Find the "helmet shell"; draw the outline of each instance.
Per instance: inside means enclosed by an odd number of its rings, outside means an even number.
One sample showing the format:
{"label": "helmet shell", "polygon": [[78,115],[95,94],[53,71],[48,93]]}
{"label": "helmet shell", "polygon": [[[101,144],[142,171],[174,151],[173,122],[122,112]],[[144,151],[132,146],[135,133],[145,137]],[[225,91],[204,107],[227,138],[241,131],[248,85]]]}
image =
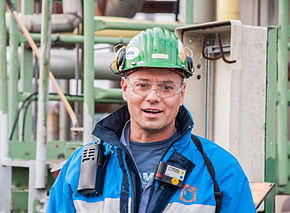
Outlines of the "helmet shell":
{"label": "helmet shell", "polygon": [[189,65],[188,60],[184,46],[180,40],[175,36],[175,34],[167,30],[159,28],[153,28],[141,32],[131,39],[126,49],[125,60],[123,68],[119,72],[123,73],[123,74],[130,70],[134,70],[136,68],[146,67],[163,68],[172,68],[181,72],[188,78],[192,75],[192,71]]}

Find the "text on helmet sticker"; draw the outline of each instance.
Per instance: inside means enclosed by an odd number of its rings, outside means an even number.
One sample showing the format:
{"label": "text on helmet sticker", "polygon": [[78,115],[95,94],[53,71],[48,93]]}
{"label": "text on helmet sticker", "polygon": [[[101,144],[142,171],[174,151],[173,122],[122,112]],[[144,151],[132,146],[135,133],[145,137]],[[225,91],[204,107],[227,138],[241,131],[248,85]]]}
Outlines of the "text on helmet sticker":
{"label": "text on helmet sticker", "polygon": [[135,47],[130,47],[126,49],[126,59],[129,60],[136,58],[139,54],[139,49]]}
{"label": "text on helmet sticker", "polygon": [[168,54],[152,54],[152,58],[157,58],[164,59],[168,59]]}

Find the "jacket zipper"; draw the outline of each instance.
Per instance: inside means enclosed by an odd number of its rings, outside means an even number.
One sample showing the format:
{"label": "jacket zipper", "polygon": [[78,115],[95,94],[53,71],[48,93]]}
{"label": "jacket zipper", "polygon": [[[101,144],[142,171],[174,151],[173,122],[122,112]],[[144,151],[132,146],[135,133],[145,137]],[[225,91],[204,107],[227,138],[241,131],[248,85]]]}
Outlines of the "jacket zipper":
{"label": "jacket zipper", "polygon": [[[142,192],[141,181],[138,171],[137,167],[131,155],[126,148],[124,148],[125,158],[125,162],[127,165],[128,171],[130,176],[132,191],[131,213],[137,213],[139,210],[140,200]],[[135,172],[137,180],[135,182],[134,174]],[[127,161],[128,158],[128,163]]]}

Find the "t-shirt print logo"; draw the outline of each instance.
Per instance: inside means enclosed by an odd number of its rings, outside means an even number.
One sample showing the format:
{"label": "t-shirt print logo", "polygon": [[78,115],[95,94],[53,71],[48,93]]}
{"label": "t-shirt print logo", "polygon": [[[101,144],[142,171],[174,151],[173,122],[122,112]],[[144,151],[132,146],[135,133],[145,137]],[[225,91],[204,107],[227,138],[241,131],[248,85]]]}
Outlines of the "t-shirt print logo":
{"label": "t-shirt print logo", "polygon": [[180,201],[181,200],[185,202],[192,202],[196,200],[196,192],[197,188],[196,187],[194,188],[189,185],[185,184],[182,189],[180,197]]}

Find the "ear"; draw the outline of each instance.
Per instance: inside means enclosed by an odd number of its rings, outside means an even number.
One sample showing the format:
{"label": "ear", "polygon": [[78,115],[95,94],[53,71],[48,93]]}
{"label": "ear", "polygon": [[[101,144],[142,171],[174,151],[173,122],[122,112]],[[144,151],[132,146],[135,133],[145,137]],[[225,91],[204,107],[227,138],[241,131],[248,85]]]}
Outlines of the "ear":
{"label": "ear", "polygon": [[127,102],[127,91],[128,87],[126,78],[124,77],[122,77],[121,82],[122,94],[123,100]]}
{"label": "ear", "polygon": [[180,93],[180,106],[184,105],[183,104],[185,92],[186,87],[186,83],[183,83],[181,92]]}

